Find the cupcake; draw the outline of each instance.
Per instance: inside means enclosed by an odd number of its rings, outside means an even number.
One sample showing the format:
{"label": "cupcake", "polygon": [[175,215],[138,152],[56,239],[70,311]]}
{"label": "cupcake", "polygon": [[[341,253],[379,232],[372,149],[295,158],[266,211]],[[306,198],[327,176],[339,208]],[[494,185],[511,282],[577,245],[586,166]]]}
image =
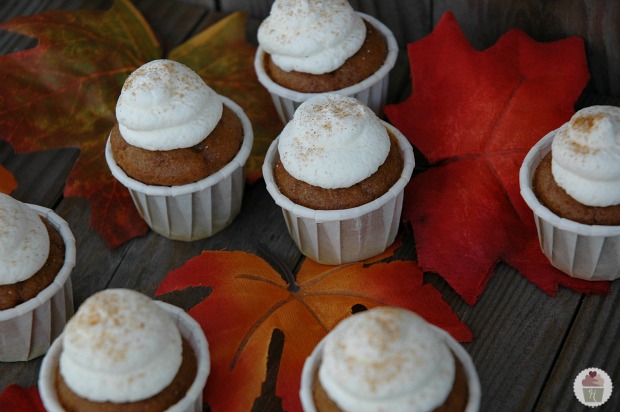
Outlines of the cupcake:
{"label": "cupcake", "polygon": [[554,266],[573,277],[594,280],[612,280],[620,277],[620,108],[609,106],[593,106],[578,111],[568,122],[546,136],[533,147],[526,157],[520,171],[521,194],[534,213],[542,251]]}
{"label": "cupcake", "polygon": [[379,115],[385,103],[390,71],[394,65],[398,52],[396,40],[390,30],[378,20],[365,14],[356,12],[346,0],[324,0],[311,2],[304,0],[276,0],[273,4],[269,16],[260,24],[257,35],[259,45],[255,58],[255,70],[259,80],[271,94],[276,108],[283,122],[289,121],[300,104],[316,93],[335,92],[360,99]]}
{"label": "cupcake", "polygon": [[300,105],[293,118],[269,147],[263,167],[263,173],[268,191],[282,209],[291,236],[303,254],[320,263],[337,264],[363,260],[381,253],[394,241],[400,221],[404,188],[411,176],[414,166],[412,146],[397,129],[382,121],[366,106],[356,99],[338,94],[318,94]]}
{"label": "cupcake", "polygon": [[24,204],[7,195],[0,193],[0,269],[0,336],[0,361],[20,361],[29,360],[44,354],[48,349],[54,339],[60,334],[68,319],[73,313],[73,300],[70,274],[75,264],[75,240],[66,222],[51,210],[37,206]]}
{"label": "cupcake", "polygon": [[584,402],[587,403],[598,403],[603,402],[604,389],[604,378],[598,374],[596,370],[591,370],[593,371],[589,371],[581,382],[582,386]]}
{"label": "cupcake", "polygon": [[189,241],[211,236],[229,225],[240,211],[245,181],[244,166],[249,156],[253,140],[251,123],[241,108],[231,100],[217,94],[194,72],[182,63],[162,59],[152,61],[135,70],[126,80],[116,106],[117,123],[112,129],[106,147],[106,159],[114,177],[128,188],[140,214],[154,231],[168,238]]}
{"label": "cupcake", "polygon": [[170,409],[181,411],[202,410],[202,393],[210,368],[210,362],[207,342],[199,325],[182,310],[171,305],[154,301],[141,293],[126,289],[109,289],[95,294],[85,300],[44,359],[39,376],[39,386],[43,403],[47,411],[143,411],[162,411]]}
{"label": "cupcake", "polygon": [[398,307],[377,307],[354,315],[340,322],[317,346],[304,365],[300,393],[303,408],[305,412],[349,411],[364,412],[397,411],[478,411],[480,402],[480,387],[477,373],[470,356],[450,335],[428,323],[413,312]]}

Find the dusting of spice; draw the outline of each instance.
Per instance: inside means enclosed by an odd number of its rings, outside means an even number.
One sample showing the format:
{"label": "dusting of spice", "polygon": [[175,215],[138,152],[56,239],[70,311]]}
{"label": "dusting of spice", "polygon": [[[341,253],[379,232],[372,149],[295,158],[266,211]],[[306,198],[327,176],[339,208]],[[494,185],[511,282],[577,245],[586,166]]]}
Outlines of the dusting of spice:
{"label": "dusting of spice", "polygon": [[98,402],[110,401],[115,402],[130,402],[150,397],[159,392],[172,382],[182,362],[182,345],[180,332],[168,314],[148,297],[138,292],[126,289],[107,289],[93,295],[86,300],[68,323],[63,334],[63,349],[60,359],[60,372],[64,381],[71,390],[83,398]]}

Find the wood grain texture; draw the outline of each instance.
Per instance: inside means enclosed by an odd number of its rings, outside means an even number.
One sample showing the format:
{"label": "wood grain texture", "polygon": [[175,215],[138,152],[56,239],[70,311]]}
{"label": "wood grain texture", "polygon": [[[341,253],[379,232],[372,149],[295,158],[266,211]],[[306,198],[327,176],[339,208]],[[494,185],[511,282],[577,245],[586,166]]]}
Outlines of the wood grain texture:
{"label": "wood grain texture", "polygon": [[11,195],[23,202],[36,204],[50,208],[54,208],[61,200],[66,182],[70,172],[78,158],[79,149],[70,148],[39,151],[26,154],[15,154],[7,141],[0,141],[1,150],[10,153],[1,163],[15,176],[18,186]]}
{"label": "wood grain texture", "polygon": [[426,274],[425,278],[442,292],[444,299],[450,303],[454,310],[473,332],[474,342],[463,345],[472,356],[480,377],[483,394],[481,405],[482,411],[532,411],[536,404],[536,393],[545,383],[547,376],[553,367],[556,354],[562,347],[565,333],[571,324],[573,315],[582,296],[570,290],[561,290],[555,298],[549,297],[513,269],[500,263],[495,269],[484,293],[474,307],[469,307],[438,275]]}
{"label": "wood grain texture", "polygon": [[618,348],[620,344],[620,324],[618,320],[620,313],[620,282],[615,281],[613,285],[611,294],[607,296],[588,295],[584,297],[573,325],[568,333],[567,339],[543,390],[537,406],[537,410],[577,410],[582,406],[574,396],[565,396],[573,390],[573,383],[577,375],[584,369],[594,367],[604,370],[612,379],[614,386],[611,399],[605,404],[597,408],[597,411],[617,411],[619,403],[618,386],[620,379],[620,352]]}
{"label": "wood grain texture", "polygon": [[367,14],[372,15],[388,26],[395,36],[400,48],[404,50],[407,44],[413,41],[418,40],[432,31],[432,16],[431,12],[432,4],[432,0],[418,0],[414,1],[390,0],[375,1],[369,0],[351,0],[350,2],[354,9]]}
{"label": "wood grain texture", "polygon": [[209,10],[199,6],[186,4],[180,4],[176,2],[151,0],[133,0],[134,5],[141,11],[148,22],[165,22],[165,24],[150,24],[162,46],[163,56],[166,56],[171,49],[187,40],[193,34],[191,29],[197,25],[208,16]]}
{"label": "wood grain texture", "polygon": [[222,1],[220,0],[218,11],[227,12],[239,10],[246,10],[251,17],[261,20],[265,18],[269,13],[274,0],[228,0]]}

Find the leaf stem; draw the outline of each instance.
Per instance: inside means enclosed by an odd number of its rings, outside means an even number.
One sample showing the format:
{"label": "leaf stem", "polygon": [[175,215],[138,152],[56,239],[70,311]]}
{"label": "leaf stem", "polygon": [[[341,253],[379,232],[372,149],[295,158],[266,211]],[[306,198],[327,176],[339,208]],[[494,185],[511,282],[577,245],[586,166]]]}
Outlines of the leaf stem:
{"label": "leaf stem", "polygon": [[296,276],[289,268],[282,259],[272,252],[264,242],[260,242],[257,247],[257,251],[261,258],[262,258],[273,267],[288,285],[287,289],[291,292],[298,292],[300,289],[299,285],[296,282]]}

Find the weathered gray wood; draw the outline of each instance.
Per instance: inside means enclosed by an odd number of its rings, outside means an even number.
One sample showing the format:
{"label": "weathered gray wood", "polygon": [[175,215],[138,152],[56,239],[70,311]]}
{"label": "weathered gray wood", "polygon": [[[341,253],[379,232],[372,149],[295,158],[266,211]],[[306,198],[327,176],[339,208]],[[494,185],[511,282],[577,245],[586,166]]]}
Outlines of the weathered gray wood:
{"label": "weathered gray wood", "polygon": [[217,2],[217,0],[176,0],[188,4],[197,5],[205,8],[209,10],[214,11],[216,10]]}
{"label": "weathered gray wood", "polygon": [[611,399],[605,404],[596,409],[603,411],[617,411],[619,403],[618,398],[618,382],[620,382],[620,352],[618,348],[620,344],[620,283],[614,282],[610,296],[589,295],[584,298],[574,323],[569,331],[561,352],[544,388],[536,409],[540,411],[551,410],[578,410],[581,406],[574,396],[568,396],[572,393],[575,377],[584,369],[594,367],[604,370],[612,379],[614,386]]}
{"label": "weathered gray wood", "polygon": [[479,373],[482,389],[482,411],[525,411],[534,409],[538,392],[545,384],[546,378],[553,366],[556,354],[561,348],[565,331],[569,328],[582,295],[566,289],[560,289],[555,298],[548,296],[513,269],[500,263],[496,268],[482,296],[474,307],[468,306],[438,275],[428,274],[424,278],[439,289],[458,315],[472,330],[475,342],[463,344],[472,357]]}
{"label": "weathered gray wood", "polygon": [[432,28],[431,9],[432,11],[432,0],[401,1],[397,0],[371,1],[373,0],[350,0],[351,5],[357,10],[375,17],[391,29],[396,38],[400,48],[404,49],[408,43],[419,39],[431,32]]}
{"label": "weathered gray wood", "polygon": [[[34,14],[46,9],[46,7],[43,3],[37,2],[26,2],[18,0],[11,0],[0,3],[0,10],[1,22],[8,21],[17,16],[28,15]],[[27,38],[17,34],[6,32],[0,30],[0,53],[4,54],[18,50],[22,50],[36,46],[36,40]]]}
{"label": "weathered gray wood", "polygon": [[146,237],[133,240],[131,245],[118,268],[115,270],[114,277],[108,287],[128,287],[152,296],[159,284],[169,272],[182,266],[188,259],[199,255],[202,250],[210,250],[245,251],[257,254],[258,244],[264,244],[291,269],[295,267],[301,256],[299,251],[288,236],[281,211],[268,195],[262,181],[247,187],[241,212],[229,227],[208,239],[192,242],[171,241],[153,233],[149,233]]}
{"label": "weathered gray wood", "polygon": [[70,227],[76,240],[76,264],[72,276],[73,295],[76,308],[88,297],[97,291],[107,288],[116,268],[120,265],[132,243],[131,241],[114,250],[110,250],[96,231],[90,224],[91,217],[90,205],[86,199],[78,197],[72,197],[63,199],[56,212],[66,220]]}
{"label": "weathered gray wood", "polygon": [[251,17],[261,20],[269,14],[273,0],[227,0],[219,2],[219,10],[217,11],[227,12],[239,10],[246,10]]}
{"label": "weathered gray wood", "polygon": [[134,0],[134,4],[144,15],[147,21],[151,23],[151,26],[162,44],[163,56],[166,56],[169,51],[190,37],[192,28],[198,24],[208,16],[209,10],[199,6],[169,1],[145,0]]}
{"label": "weathered gray wood", "polygon": [[[12,194],[16,198],[23,202],[32,203],[51,208],[55,207],[61,198],[67,178],[79,154],[79,150],[70,148],[32,152],[28,154],[14,154],[0,163],[15,176],[18,186]],[[0,145],[7,147],[12,152],[9,144],[5,141],[0,141]]]}

